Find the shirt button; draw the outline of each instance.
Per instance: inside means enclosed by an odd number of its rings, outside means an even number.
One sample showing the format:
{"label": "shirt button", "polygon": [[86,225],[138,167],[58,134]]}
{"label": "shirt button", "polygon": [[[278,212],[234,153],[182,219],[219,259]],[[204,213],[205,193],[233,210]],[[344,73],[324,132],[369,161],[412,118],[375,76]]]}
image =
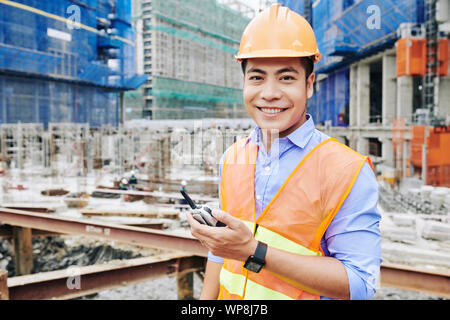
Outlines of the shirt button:
{"label": "shirt button", "polygon": [[269,172],[271,169],[269,166],[266,166],[265,169],[265,171]]}
{"label": "shirt button", "polygon": [[257,200],[261,200],[262,196],[261,198],[261,195],[258,195],[256,196]]}

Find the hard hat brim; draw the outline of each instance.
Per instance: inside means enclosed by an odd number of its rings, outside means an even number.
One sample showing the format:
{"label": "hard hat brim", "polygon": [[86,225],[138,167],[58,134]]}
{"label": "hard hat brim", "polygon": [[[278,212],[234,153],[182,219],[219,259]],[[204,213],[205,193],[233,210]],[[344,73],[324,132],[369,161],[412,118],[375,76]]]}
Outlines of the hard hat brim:
{"label": "hard hat brim", "polygon": [[256,58],[265,58],[296,57],[309,57],[315,63],[320,62],[322,55],[319,53],[309,52],[303,51],[303,52],[291,50],[275,49],[270,49],[266,50],[261,50],[252,52],[248,54],[239,54],[234,57],[239,62],[245,59]]}

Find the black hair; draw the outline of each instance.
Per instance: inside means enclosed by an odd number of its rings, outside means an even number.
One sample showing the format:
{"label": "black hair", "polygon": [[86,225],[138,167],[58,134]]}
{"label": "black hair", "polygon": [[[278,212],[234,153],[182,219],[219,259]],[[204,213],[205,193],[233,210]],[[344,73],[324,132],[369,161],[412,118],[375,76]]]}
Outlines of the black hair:
{"label": "black hair", "polygon": [[[314,69],[314,64],[311,58],[309,57],[300,57],[300,59],[301,63],[305,70],[305,75],[307,80],[312,73],[313,73]],[[247,59],[243,59],[241,63],[241,67],[244,75],[245,75],[245,72],[247,63]]]}

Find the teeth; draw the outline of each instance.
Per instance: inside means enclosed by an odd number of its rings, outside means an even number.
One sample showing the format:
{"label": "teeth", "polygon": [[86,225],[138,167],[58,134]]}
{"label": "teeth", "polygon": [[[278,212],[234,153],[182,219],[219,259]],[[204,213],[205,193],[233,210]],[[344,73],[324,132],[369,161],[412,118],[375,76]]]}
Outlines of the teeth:
{"label": "teeth", "polygon": [[260,108],[263,112],[268,113],[269,113],[273,114],[278,113],[284,110],[285,109],[275,108]]}

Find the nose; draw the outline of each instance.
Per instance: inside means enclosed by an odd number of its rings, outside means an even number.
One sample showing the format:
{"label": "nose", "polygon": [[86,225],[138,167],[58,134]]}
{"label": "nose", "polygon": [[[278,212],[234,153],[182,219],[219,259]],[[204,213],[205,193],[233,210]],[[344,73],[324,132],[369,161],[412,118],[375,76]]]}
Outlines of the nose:
{"label": "nose", "polygon": [[267,101],[272,101],[276,100],[281,99],[282,95],[282,93],[276,81],[271,79],[268,79],[264,85],[261,92],[261,98]]}

